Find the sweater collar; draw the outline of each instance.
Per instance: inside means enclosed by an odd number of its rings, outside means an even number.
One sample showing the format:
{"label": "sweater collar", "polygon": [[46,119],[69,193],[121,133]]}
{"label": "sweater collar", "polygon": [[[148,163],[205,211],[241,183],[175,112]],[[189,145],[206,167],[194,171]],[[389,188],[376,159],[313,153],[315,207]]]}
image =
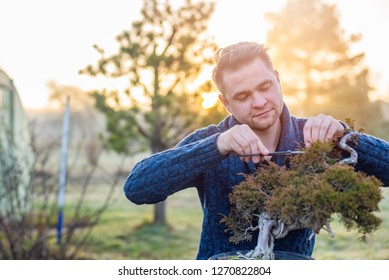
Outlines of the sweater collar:
{"label": "sweater collar", "polygon": [[[281,123],[281,133],[277,147],[277,150],[281,151],[285,151],[289,150],[293,151],[297,149],[299,140],[296,134],[296,128],[294,127],[290,113],[285,103],[284,103],[282,112],[280,117]],[[273,160],[279,165],[283,165],[285,162],[286,157],[284,156],[279,156],[277,157],[273,157],[272,161]]]}

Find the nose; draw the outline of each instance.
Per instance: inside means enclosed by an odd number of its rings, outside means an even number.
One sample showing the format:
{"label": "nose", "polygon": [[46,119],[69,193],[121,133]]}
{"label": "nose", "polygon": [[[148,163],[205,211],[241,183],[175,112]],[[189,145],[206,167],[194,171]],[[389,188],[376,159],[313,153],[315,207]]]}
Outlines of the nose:
{"label": "nose", "polygon": [[258,92],[255,92],[253,96],[253,101],[252,106],[255,107],[263,107],[267,104],[267,100],[266,99],[263,95]]}

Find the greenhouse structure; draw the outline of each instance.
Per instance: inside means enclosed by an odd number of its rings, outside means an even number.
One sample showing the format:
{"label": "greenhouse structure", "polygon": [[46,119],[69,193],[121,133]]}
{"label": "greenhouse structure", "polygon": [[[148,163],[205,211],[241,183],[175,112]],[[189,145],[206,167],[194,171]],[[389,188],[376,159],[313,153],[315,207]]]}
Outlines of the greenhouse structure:
{"label": "greenhouse structure", "polygon": [[33,154],[31,146],[30,136],[27,117],[24,110],[17,91],[12,80],[1,68],[0,70],[0,218],[5,218],[9,220],[18,219],[25,213],[29,212],[31,208],[31,175],[33,160]]}

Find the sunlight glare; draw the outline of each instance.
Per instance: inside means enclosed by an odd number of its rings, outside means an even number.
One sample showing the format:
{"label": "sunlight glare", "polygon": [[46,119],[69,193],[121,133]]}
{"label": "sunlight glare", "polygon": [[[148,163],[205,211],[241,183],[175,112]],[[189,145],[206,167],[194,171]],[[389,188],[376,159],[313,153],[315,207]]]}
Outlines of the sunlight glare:
{"label": "sunlight glare", "polygon": [[202,93],[202,97],[203,99],[202,104],[202,108],[205,109],[209,109],[215,106],[218,100],[219,92],[211,92],[209,93]]}

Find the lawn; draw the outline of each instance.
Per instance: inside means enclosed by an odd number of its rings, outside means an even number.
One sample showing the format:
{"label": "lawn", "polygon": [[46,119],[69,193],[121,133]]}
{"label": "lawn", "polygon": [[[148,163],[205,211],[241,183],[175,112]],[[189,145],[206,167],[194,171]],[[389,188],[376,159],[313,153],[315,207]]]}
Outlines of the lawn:
{"label": "lawn", "polygon": [[[106,211],[103,215],[100,222],[94,229],[86,251],[83,252],[83,258],[94,259],[194,259],[196,255],[198,246],[201,226],[202,213],[199,201],[196,193],[194,189],[181,192],[176,194],[167,200],[167,213],[168,227],[155,226],[151,225],[153,209],[153,205],[144,205],[138,206],[133,204],[126,199],[121,188],[116,191],[113,204]],[[96,200],[100,193],[103,198],[105,192],[100,186],[94,195]],[[96,201],[92,204],[96,205]]]}

